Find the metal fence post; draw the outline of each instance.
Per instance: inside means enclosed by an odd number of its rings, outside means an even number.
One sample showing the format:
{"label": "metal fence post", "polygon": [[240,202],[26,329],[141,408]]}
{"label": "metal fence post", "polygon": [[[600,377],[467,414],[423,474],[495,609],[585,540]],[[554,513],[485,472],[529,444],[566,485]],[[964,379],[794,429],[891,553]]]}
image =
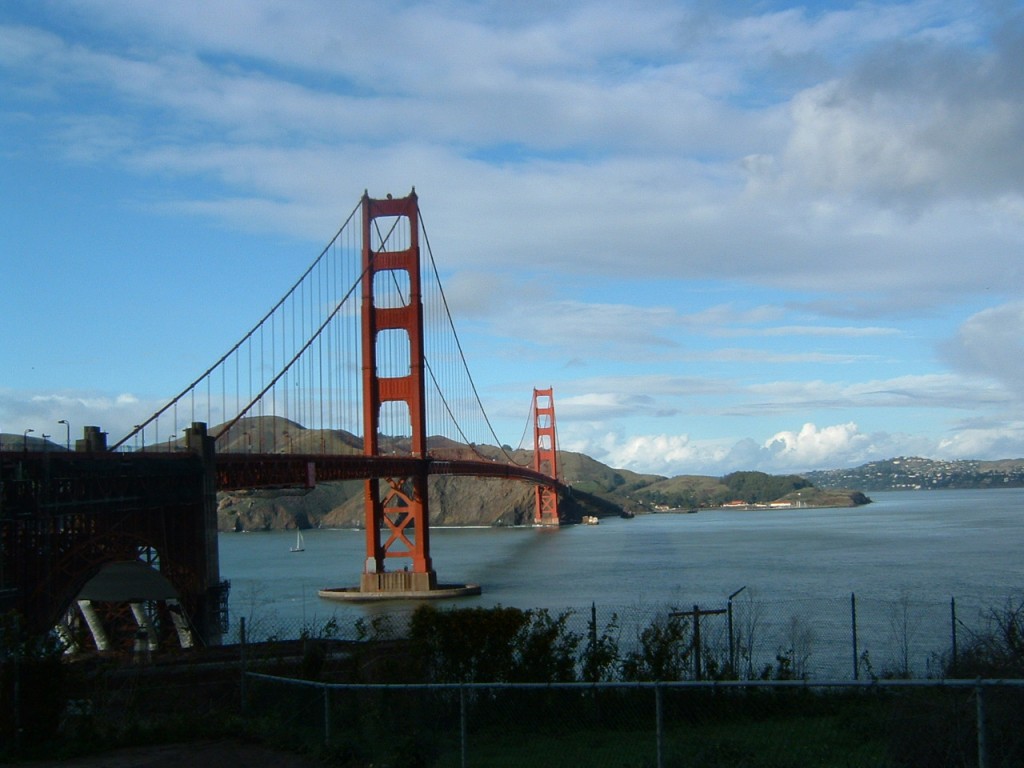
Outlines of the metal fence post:
{"label": "metal fence post", "polygon": [[733,603],[731,597],[727,604],[727,618],[728,640],[729,666],[729,672],[730,676],[735,675],[735,649],[734,636],[733,613]]}
{"label": "metal fence post", "polygon": [[853,679],[858,681],[859,677],[858,645],[857,636],[857,626],[856,603],[855,593],[851,592],[851,625],[853,661]]}
{"label": "metal fence post", "polygon": [[330,689],[328,685],[324,684],[322,689],[323,693],[324,721],[324,742],[325,746],[330,744],[331,719],[330,718]]}
{"label": "metal fence post", "polygon": [[662,768],[663,764],[663,724],[662,701],[662,693],[660,684],[656,682],[654,684],[655,697],[656,741],[656,764],[657,768]]}
{"label": "metal fence post", "polygon": [[467,724],[465,687],[460,685],[459,691],[460,693],[460,734],[461,764],[462,768],[466,768],[468,764],[467,759]]}
{"label": "metal fence post", "polygon": [[20,668],[22,643],[19,617],[15,614],[14,621],[13,648],[13,712],[14,742],[15,752],[19,751],[22,743],[21,692]]}
{"label": "metal fence post", "polygon": [[730,594],[727,601],[728,636],[729,650],[729,672],[731,676],[738,676],[736,670],[736,650],[734,636],[734,627],[733,600],[742,592],[746,589],[746,584],[744,586]]}
{"label": "metal fence post", "polygon": [[702,661],[701,657],[702,651],[701,647],[700,622],[701,612],[698,605],[695,604],[693,608],[694,625],[693,632],[693,641],[694,669],[695,679],[699,681],[702,679]]}
{"label": "metal fence post", "polygon": [[975,687],[976,703],[978,768],[987,768],[988,764],[987,757],[986,726],[986,717],[984,699],[983,688],[980,684]]}
{"label": "metal fence post", "polygon": [[244,715],[247,705],[247,680],[246,633],[245,617],[240,617],[239,628],[240,659],[241,675],[240,686],[241,706],[241,710]]}
{"label": "metal fence post", "polygon": [[951,670],[953,675],[957,675],[958,663],[957,630],[957,619],[955,601],[955,597],[951,597],[950,601],[951,619]]}

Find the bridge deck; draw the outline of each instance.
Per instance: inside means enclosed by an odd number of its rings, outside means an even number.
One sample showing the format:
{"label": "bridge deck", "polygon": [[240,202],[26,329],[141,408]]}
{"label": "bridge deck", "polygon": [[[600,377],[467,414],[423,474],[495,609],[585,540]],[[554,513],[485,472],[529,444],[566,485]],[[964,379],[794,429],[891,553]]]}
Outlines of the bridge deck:
{"label": "bridge deck", "polygon": [[293,487],[297,486],[312,487],[318,482],[361,479],[372,477],[403,477],[423,474],[501,478],[522,480],[549,487],[558,487],[557,482],[550,477],[527,467],[483,461],[386,456],[295,454],[218,453],[216,457],[218,490],[235,490],[248,488]]}

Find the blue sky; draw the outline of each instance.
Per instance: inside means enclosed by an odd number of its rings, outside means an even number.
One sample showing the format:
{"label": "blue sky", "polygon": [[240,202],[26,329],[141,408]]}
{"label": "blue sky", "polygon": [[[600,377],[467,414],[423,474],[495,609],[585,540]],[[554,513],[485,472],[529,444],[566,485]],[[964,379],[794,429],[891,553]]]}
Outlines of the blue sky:
{"label": "blue sky", "polygon": [[740,469],[786,472],[846,466],[898,455],[986,459],[1024,457],[1024,277],[1024,12],[1018,2],[825,3],[587,2],[544,3],[438,2],[149,2],[145,0],[7,1],[0,10],[0,431],[62,434],[59,418],[121,434],[199,374],[257,320],[320,250],[362,195],[404,194],[415,185],[432,245],[481,395],[504,441],[518,442],[533,387],[554,386],[561,448],[582,451],[612,466],[662,474],[720,474]]}

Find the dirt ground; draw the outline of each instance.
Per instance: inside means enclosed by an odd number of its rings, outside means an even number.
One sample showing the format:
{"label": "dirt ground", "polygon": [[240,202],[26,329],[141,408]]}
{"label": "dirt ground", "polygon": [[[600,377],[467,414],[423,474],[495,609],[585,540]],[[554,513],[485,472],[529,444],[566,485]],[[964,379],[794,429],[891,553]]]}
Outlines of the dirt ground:
{"label": "dirt ground", "polygon": [[211,740],[191,743],[125,748],[98,755],[68,760],[33,762],[21,763],[27,768],[117,768],[220,768],[238,766],[249,768],[322,768],[322,764],[311,758],[276,750],[256,744],[232,740]]}

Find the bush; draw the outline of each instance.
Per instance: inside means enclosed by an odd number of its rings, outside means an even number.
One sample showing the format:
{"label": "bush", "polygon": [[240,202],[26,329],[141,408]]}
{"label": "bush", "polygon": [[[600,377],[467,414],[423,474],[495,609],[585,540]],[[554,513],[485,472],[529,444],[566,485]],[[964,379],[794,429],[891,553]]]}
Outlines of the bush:
{"label": "bush", "polygon": [[658,617],[640,632],[638,648],[627,653],[622,662],[622,678],[628,681],[674,681],[684,679],[689,663],[689,657],[692,651],[689,624],[679,613],[670,613],[666,616]]}
{"label": "bush", "polygon": [[409,643],[418,657],[418,665],[423,679],[430,682],[570,682],[576,680],[577,654],[582,638],[567,628],[571,610],[553,617],[546,609],[526,610],[502,607],[440,610],[431,605],[421,605],[413,614],[409,628]]}
{"label": "bush", "polygon": [[30,746],[46,743],[56,735],[68,698],[68,667],[61,662],[63,646],[51,635],[33,637],[23,633],[23,623],[16,613],[0,617],[0,743],[14,748],[19,745]]}
{"label": "bush", "polygon": [[988,616],[988,627],[972,636],[948,672],[949,676],[970,678],[974,677],[991,678],[1011,678],[1016,679],[1024,677],[1024,598],[1010,598],[1001,609],[990,609]]}

